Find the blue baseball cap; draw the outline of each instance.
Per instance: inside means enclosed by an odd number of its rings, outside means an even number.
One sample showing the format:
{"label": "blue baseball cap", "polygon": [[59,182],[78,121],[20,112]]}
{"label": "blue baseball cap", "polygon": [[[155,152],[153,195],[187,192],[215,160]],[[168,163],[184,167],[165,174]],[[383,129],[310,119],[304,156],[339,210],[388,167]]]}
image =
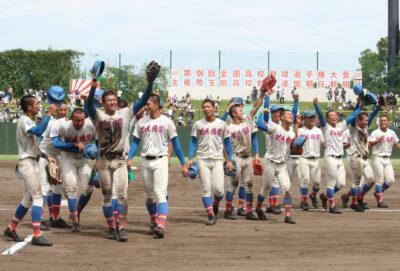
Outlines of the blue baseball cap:
{"label": "blue baseball cap", "polygon": [[65,97],[65,92],[63,88],[59,86],[52,86],[47,90],[48,102],[49,103],[58,103],[63,101]]}
{"label": "blue baseball cap", "polygon": [[270,112],[272,112],[280,110],[284,110],[284,107],[277,105],[272,105],[270,108]]}
{"label": "blue baseball cap", "polygon": [[83,157],[92,160],[96,160],[98,158],[99,154],[99,150],[96,144],[90,143],[85,146],[83,152]]}
{"label": "blue baseball cap", "polygon": [[308,111],[304,111],[303,116],[307,118],[310,117],[314,117],[315,116],[315,112],[314,111],[306,110]]}
{"label": "blue baseball cap", "polygon": [[231,99],[231,103],[233,103],[239,105],[244,104],[243,99],[240,97],[232,97]]}

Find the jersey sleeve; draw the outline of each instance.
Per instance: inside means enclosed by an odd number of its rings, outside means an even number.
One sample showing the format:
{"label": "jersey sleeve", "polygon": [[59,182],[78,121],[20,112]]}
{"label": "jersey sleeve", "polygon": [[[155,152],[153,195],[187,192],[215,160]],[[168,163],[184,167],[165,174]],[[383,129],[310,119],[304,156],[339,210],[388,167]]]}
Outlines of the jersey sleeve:
{"label": "jersey sleeve", "polygon": [[60,129],[60,125],[58,121],[55,121],[50,124],[51,128],[50,126],[50,138],[54,138],[59,136]]}
{"label": "jersey sleeve", "polygon": [[167,119],[168,123],[167,121],[167,134],[169,139],[171,139],[177,136],[176,126],[175,125],[172,121],[173,120]]}
{"label": "jersey sleeve", "polygon": [[140,125],[141,121],[139,121],[135,124],[134,129],[133,136],[140,139],[141,137],[140,129]]}
{"label": "jersey sleeve", "polygon": [[399,142],[399,139],[396,133],[393,131],[393,143],[396,144]]}
{"label": "jersey sleeve", "polygon": [[32,120],[28,117],[24,117],[23,124],[23,130],[25,134],[28,133],[29,130],[36,126],[34,121]]}
{"label": "jersey sleeve", "polygon": [[197,138],[197,128],[198,124],[196,121],[192,128],[191,135],[192,136]]}
{"label": "jersey sleeve", "polygon": [[377,134],[376,130],[372,132],[369,136],[368,141],[370,142],[371,141],[375,141],[377,138]]}
{"label": "jersey sleeve", "polygon": [[231,135],[230,130],[226,122],[224,122],[223,125],[223,139],[228,138],[230,138]]}

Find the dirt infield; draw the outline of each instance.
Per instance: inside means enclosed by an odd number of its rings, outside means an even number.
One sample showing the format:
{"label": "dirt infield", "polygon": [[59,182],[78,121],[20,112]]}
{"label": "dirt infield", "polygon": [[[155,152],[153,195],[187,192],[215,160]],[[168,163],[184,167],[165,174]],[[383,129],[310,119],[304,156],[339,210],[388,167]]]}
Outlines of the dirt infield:
{"label": "dirt infield", "polygon": [[[129,211],[127,227],[129,236],[128,243],[123,243],[105,239],[106,224],[101,211],[100,190],[96,189],[90,202],[81,216],[82,233],[73,233],[68,230],[53,229],[45,234],[55,243],[52,248],[44,248],[27,245],[14,255],[0,256],[0,270],[43,270],[50,267],[60,270],[249,270],[400,270],[400,200],[397,196],[400,190],[397,182],[385,195],[385,201],[391,205],[385,212],[374,208],[364,213],[357,213],[346,211],[340,215],[333,215],[321,210],[314,210],[307,212],[294,210],[297,225],[287,225],[283,223],[283,217],[269,215],[269,221],[248,221],[241,217],[234,221],[230,221],[220,218],[215,226],[205,226],[206,215],[202,205],[199,181],[189,181],[179,176],[179,166],[172,166],[170,172],[169,196],[170,212],[168,217],[166,239],[158,240],[147,234],[149,220],[144,204],[144,191],[140,178],[129,186]],[[17,180],[14,173],[15,161],[2,161],[0,165],[1,176],[0,181],[0,229],[5,228],[19,201],[22,193],[21,182]],[[31,234],[29,213],[18,228],[19,235],[24,236]],[[15,243],[0,237],[0,247],[1,253]],[[296,207],[299,201],[298,182],[294,182],[293,193]],[[258,176],[255,180],[255,193],[259,191],[261,180]],[[370,193],[366,198],[372,207],[375,202]],[[68,217],[67,207],[63,207],[62,214],[64,218]],[[350,186],[348,182],[344,191]],[[237,206],[237,196],[234,201]]]}

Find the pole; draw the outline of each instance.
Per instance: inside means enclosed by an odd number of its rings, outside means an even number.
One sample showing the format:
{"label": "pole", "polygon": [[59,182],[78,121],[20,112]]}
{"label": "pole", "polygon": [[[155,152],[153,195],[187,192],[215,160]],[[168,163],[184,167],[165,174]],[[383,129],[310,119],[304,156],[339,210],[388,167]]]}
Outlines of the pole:
{"label": "pole", "polygon": [[221,52],[219,49],[218,54],[218,73],[219,83],[219,87],[221,87],[221,82],[220,84],[221,78],[220,79],[221,69]]}
{"label": "pole", "polygon": [[317,50],[316,55],[316,70],[319,71],[319,53]]}
{"label": "pole", "polygon": [[268,49],[267,54],[267,60],[268,74],[269,76],[270,70],[270,52]]}

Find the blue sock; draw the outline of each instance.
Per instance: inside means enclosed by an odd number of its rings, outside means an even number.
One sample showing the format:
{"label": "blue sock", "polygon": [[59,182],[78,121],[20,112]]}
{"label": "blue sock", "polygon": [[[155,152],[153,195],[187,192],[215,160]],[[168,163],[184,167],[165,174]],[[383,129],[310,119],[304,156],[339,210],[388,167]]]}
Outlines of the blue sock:
{"label": "blue sock", "polygon": [[113,198],[112,201],[112,206],[114,211],[118,211],[118,202],[116,198]]}
{"label": "blue sock", "polygon": [[292,203],[291,196],[289,194],[285,194],[284,199],[283,198],[284,205],[291,205]]}
{"label": "blue sock", "polygon": [[281,194],[280,193],[280,191],[278,187],[272,187],[270,195],[272,196],[277,195]]}
{"label": "blue sock", "polygon": [[372,186],[369,184],[364,184],[362,188],[362,192],[365,193],[366,193],[370,190]]}
{"label": "blue sock", "polygon": [[306,187],[300,187],[300,191],[301,195],[306,196],[308,195],[308,188]]}
{"label": "blue sock", "polygon": [[168,203],[166,202],[165,202],[158,203],[158,207],[157,205],[159,215],[167,215],[168,213]]}
{"label": "blue sock", "polygon": [[338,188],[336,185],[334,188],[334,193],[338,193],[336,192],[340,191],[341,188]]}
{"label": "blue sock", "polygon": [[42,206],[40,206],[32,205],[31,212],[32,223],[33,222],[40,222],[42,214]]}
{"label": "blue sock", "polygon": [[74,199],[68,198],[68,207],[70,212],[74,212],[77,211],[77,201],[74,197]]}
{"label": "blue sock", "polygon": [[206,209],[211,206],[213,205],[213,201],[211,197],[202,197],[202,201],[204,206]]}
{"label": "blue sock", "polygon": [[318,193],[319,189],[319,187],[317,187],[313,186],[312,189],[315,194]]}
{"label": "blue sock", "polygon": [[113,209],[111,205],[109,206],[103,206],[103,213],[106,219],[107,218],[113,217]]}
{"label": "blue sock", "polygon": [[119,215],[126,215],[127,213],[127,206],[123,204],[121,204],[117,202],[117,209],[119,213]]}
{"label": "blue sock", "polygon": [[220,196],[214,195],[214,205],[218,206],[220,201],[223,199],[223,196]]}
{"label": "blue sock", "polygon": [[51,207],[52,205],[52,197],[50,196],[46,196],[46,202],[48,207]]}
{"label": "blue sock", "polygon": [[354,197],[358,196],[359,190],[358,188],[351,188],[351,193],[353,197]]}
{"label": "blue sock", "polygon": [[327,192],[326,192],[328,200],[330,198],[332,198],[334,197],[334,189],[330,188],[327,188]]}
{"label": "blue sock", "polygon": [[229,191],[227,191],[226,196],[226,201],[228,202],[232,202],[233,200],[233,193]]}
{"label": "blue sock", "polygon": [[19,219],[17,220],[22,220],[26,214],[28,210],[28,208],[26,208],[20,203],[17,208],[15,212],[15,218]]}
{"label": "blue sock", "polygon": [[146,207],[150,216],[155,215],[156,215],[158,211],[157,202],[152,202],[146,201]]}
{"label": "blue sock", "polygon": [[240,199],[244,200],[245,198],[246,193],[245,191],[245,187],[240,186],[239,189],[238,196],[239,194],[239,199]]}
{"label": "blue sock", "polygon": [[253,193],[246,193],[246,202],[253,202]]}
{"label": "blue sock", "polygon": [[382,193],[382,189],[383,191],[382,186],[383,185],[378,184],[376,184],[375,189],[375,193]]}
{"label": "blue sock", "polygon": [[90,199],[91,193],[86,196],[82,194],[80,196],[78,201],[77,208],[77,209],[80,214],[85,207],[89,201]]}
{"label": "blue sock", "polygon": [[257,200],[260,204],[261,203],[265,200],[265,197],[260,194],[258,194]]}
{"label": "blue sock", "polygon": [[62,195],[60,194],[52,193],[51,197],[52,205],[60,205],[61,203]]}
{"label": "blue sock", "polygon": [[390,186],[392,184],[390,184],[385,181],[383,184],[382,188],[382,192],[386,191]]}

